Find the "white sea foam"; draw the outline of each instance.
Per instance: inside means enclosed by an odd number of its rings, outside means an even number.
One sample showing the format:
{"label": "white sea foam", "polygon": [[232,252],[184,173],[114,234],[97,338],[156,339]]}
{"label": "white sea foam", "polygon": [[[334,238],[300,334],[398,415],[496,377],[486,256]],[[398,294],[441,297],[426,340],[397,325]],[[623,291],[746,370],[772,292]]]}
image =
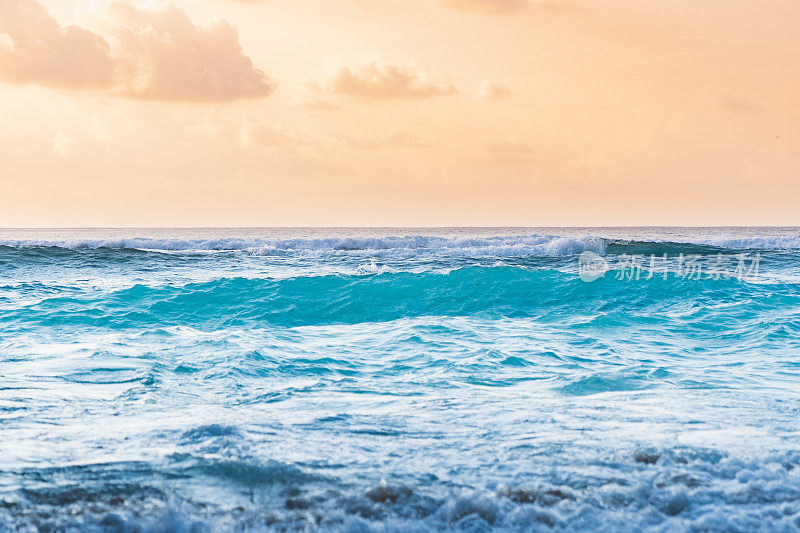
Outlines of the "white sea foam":
{"label": "white sea foam", "polygon": [[[676,462],[670,456],[643,455],[639,465],[625,469],[624,478],[584,479],[577,472],[570,486],[551,485],[515,487],[499,486],[497,490],[453,490],[435,497],[425,494],[436,487],[382,484],[363,490],[317,490],[332,479],[310,475],[290,465],[272,462],[261,465],[238,461],[201,461],[193,468],[223,482],[217,488],[235,497],[236,486],[256,488],[274,485],[293,485],[300,496],[267,498],[260,506],[244,503],[233,511],[225,511],[225,504],[200,506],[136,484],[100,486],[86,492],[67,486],[27,492],[43,503],[17,514],[0,508],[0,529],[9,530],[63,529],[70,531],[235,531],[296,530],[300,524],[305,531],[691,531],[796,531],[800,524],[800,507],[797,500],[800,481],[796,473],[797,453],[785,452],[755,460],[731,457],[691,458]],[[185,434],[180,444],[225,442],[240,434],[236,427],[216,425],[199,428]],[[126,500],[117,496],[120,486],[129,493]]]}
{"label": "white sea foam", "polygon": [[701,244],[723,248],[742,249],[755,249],[768,250],[791,249],[800,249],[800,235],[796,236],[768,237],[739,237],[735,238],[723,237],[703,239],[698,239],[695,244]]}
{"label": "white sea foam", "polygon": [[608,235],[599,230],[595,233],[562,235],[540,234],[459,236],[421,235],[372,236],[368,233],[326,237],[277,237],[247,236],[247,231],[237,236],[235,229],[222,235],[207,237],[180,238],[181,232],[175,229],[174,235],[164,234],[153,236],[128,236],[103,238],[85,237],[80,233],[60,238],[10,238],[0,235],[0,245],[19,248],[50,247],[69,249],[127,249],[169,252],[208,252],[245,251],[257,253],[292,252],[331,253],[401,251],[411,252],[476,253],[483,255],[496,254],[502,256],[524,255],[545,256],[571,256],[586,251],[604,253],[608,244],[681,245],[711,246],[720,248],[758,250],[789,250],[800,249],[800,232],[783,232],[779,234],[758,236],[703,232],[692,234],[661,234],[657,232],[632,238],[621,238],[612,230]]}
{"label": "white sea foam", "polygon": [[260,253],[279,252],[341,252],[420,251],[463,252],[487,254],[555,256],[569,256],[588,250],[602,253],[607,241],[597,236],[574,237],[537,235],[490,237],[446,237],[419,235],[412,236],[313,238],[279,239],[245,238],[192,239],[148,238],[141,237],[110,239],[20,239],[0,240],[0,245],[19,248],[52,247],[71,249],[130,249],[172,252],[179,251],[248,251]]}

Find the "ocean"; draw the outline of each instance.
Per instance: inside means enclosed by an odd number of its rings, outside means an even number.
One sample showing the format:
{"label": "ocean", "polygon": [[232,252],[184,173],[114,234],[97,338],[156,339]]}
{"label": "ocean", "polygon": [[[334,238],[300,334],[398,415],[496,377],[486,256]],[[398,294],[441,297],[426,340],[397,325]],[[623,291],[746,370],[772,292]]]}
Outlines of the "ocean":
{"label": "ocean", "polygon": [[116,532],[289,531],[797,531],[800,527],[800,228],[667,228],[86,229],[64,230],[0,230],[0,531]]}

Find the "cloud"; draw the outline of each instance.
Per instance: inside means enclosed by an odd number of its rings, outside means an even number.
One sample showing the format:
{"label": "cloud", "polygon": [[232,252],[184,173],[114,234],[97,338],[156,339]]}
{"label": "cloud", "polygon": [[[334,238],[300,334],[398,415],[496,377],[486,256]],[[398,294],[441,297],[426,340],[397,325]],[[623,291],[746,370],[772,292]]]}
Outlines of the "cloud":
{"label": "cloud", "polygon": [[510,88],[490,81],[484,81],[479,87],[476,96],[480,99],[491,101],[498,101],[512,97],[513,93]]}
{"label": "cloud", "polygon": [[235,29],[226,21],[220,20],[205,26],[196,26],[184,11],[175,7],[155,11],[143,10],[121,1],[112,6],[112,17],[118,24],[117,36],[122,48],[122,61],[129,74],[124,93],[134,98],[164,100],[217,101],[264,97],[274,91],[274,85],[264,73],[254,67],[251,59],[244,55]]}
{"label": "cloud", "polygon": [[315,82],[310,82],[301,85],[297,96],[295,100],[298,106],[314,110],[323,111],[337,109],[340,107],[327,98],[321,85]]}
{"label": "cloud", "polygon": [[502,13],[521,10],[529,6],[529,0],[443,0],[443,4],[456,9],[471,10],[493,13]]}
{"label": "cloud", "polygon": [[526,141],[516,136],[502,138],[488,139],[480,146],[476,146],[472,153],[480,160],[491,162],[491,164],[504,165],[527,165],[536,162],[534,151],[531,145]]}
{"label": "cloud", "polygon": [[355,137],[343,137],[344,141],[353,148],[366,149],[401,148],[414,149],[425,148],[429,148],[431,145],[421,140],[416,136],[407,132],[399,130],[393,130],[386,134],[376,134],[372,133]]}
{"label": "cloud", "polygon": [[410,61],[404,64],[393,64],[375,60],[352,65],[340,65],[333,68],[322,88],[328,92],[343,95],[362,100],[371,101],[406,99],[418,99],[452,95],[458,90],[441,75],[425,64],[415,61]]}
{"label": "cloud", "polygon": [[763,107],[757,103],[746,99],[737,97],[729,94],[723,94],[718,96],[718,103],[721,108],[729,111],[747,113],[763,111]]}
{"label": "cloud", "polygon": [[72,154],[76,143],[75,139],[66,135],[62,132],[58,132],[53,139],[52,148],[53,152],[62,157],[67,157]]}
{"label": "cloud", "polygon": [[0,17],[0,79],[13,83],[33,83],[56,88],[69,89],[104,90],[110,93],[137,99],[202,101],[224,101],[268,96],[274,89],[274,85],[264,73],[254,67],[252,61],[244,55],[235,29],[223,20],[204,26],[196,26],[184,11],[174,7],[153,11],[140,9],[127,2],[115,2],[109,9],[111,33],[108,41],[100,35],[76,26],[62,27],[36,0],[3,0]]}
{"label": "cloud", "polygon": [[101,36],[76,26],[63,27],[47,12],[43,6],[32,0],[3,0],[0,12],[0,34],[3,38],[0,47],[0,79],[8,82],[22,84],[35,83],[51,87],[74,89],[98,89],[111,87],[114,82],[114,61],[111,57],[109,45]]}
{"label": "cloud", "polygon": [[532,150],[531,146],[525,141],[515,136],[492,140],[491,140],[486,143],[487,150],[498,153],[513,154],[530,154]]}
{"label": "cloud", "polygon": [[305,143],[300,134],[293,128],[283,124],[271,125],[252,119],[247,118],[241,121],[240,132],[241,144],[246,147],[265,146],[300,145]]}
{"label": "cloud", "polygon": [[194,144],[208,142],[218,145],[224,142],[233,141],[233,145],[247,148],[287,146],[292,145],[297,146],[311,144],[294,127],[281,123],[266,123],[256,117],[247,116],[239,118],[232,118],[224,114],[210,109],[201,120],[191,121],[184,125],[181,131],[182,137],[187,144]]}
{"label": "cloud", "polygon": [[569,0],[463,0],[441,0],[442,4],[448,7],[456,9],[489,13],[508,13],[520,11],[530,8],[545,10],[559,11],[566,10],[574,10],[576,6]]}
{"label": "cloud", "polygon": [[340,107],[329,100],[317,95],[307,95],[299,98],[298,102],[300,106],[305,107],[309,109],[323,111],[337,109]]}

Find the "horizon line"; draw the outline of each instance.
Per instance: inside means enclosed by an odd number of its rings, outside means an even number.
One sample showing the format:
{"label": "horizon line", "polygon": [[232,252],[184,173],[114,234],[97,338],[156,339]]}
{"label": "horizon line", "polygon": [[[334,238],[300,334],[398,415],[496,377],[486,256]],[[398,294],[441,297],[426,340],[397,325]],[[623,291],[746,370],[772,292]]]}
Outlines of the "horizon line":
{"label": "horizon line", "polygon": [[777,225],[773,224],[761,225],[677,225],[656,224],[652,225],[578,225],[574,226],[560,225],[484,225],[423,226],[403,225],[350,225],[338,226],[334,225],[308,226],[15,226],[0,226],[0,231],[11,230],[158,230],[227,230],[294,229],[298,230],[307,229],[410,229],[429,230],[456,229],[604,229],[659,228],[682,229],[732,229],[755,228],[800,229],[800,225]]}

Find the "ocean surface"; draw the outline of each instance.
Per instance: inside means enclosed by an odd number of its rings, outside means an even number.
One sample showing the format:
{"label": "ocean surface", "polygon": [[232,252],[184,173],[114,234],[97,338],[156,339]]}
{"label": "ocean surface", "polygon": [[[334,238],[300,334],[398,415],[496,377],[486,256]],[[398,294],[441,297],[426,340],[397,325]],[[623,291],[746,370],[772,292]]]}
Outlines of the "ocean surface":
{"label": "ocean surface", "polygon": [[179,532],[226,531],[519,531],[797,531],[800,527],[800,228],[497,228],[384,229],[0,230],[0,531]]}

